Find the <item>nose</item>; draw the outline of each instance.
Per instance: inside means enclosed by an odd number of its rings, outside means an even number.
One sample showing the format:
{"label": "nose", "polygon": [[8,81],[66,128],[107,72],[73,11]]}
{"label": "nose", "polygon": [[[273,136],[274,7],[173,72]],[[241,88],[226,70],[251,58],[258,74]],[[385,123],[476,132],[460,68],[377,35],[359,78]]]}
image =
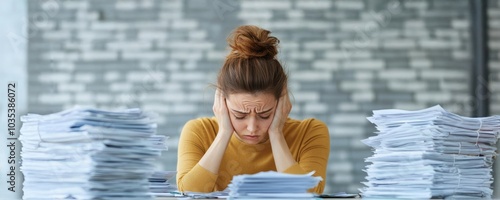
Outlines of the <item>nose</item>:
{"label": "nose", "polygon": [[253,135],[257,130],[257,123],[255,118],[254,117],[250,117],[247,125],[247,130]]}

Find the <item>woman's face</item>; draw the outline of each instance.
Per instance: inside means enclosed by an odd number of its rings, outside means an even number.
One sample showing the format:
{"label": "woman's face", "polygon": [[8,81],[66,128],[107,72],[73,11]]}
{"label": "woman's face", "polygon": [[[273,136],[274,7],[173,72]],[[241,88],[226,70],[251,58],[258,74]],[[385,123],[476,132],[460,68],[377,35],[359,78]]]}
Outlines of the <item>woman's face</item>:
{"label": "woman's face", "polygon": [[268,139],[268,129],[273,119],[277,102],[274,96],[270,93],[258,93],[254,94],[248,93],[238,93],[234,94],[230,94],[227,99],[227,105],[232,125],[239,139],[248,144],[256,144],[264,142]]}

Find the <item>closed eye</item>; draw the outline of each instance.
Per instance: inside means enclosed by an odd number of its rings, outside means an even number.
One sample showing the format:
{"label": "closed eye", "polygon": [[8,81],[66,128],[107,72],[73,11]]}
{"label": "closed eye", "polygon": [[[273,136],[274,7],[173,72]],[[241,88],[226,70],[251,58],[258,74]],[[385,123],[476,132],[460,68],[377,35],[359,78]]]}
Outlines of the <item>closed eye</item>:
{"label": "closed eye", "polygon": [[270,115],[266,116],[259,116],[263,119],[269,119]]}

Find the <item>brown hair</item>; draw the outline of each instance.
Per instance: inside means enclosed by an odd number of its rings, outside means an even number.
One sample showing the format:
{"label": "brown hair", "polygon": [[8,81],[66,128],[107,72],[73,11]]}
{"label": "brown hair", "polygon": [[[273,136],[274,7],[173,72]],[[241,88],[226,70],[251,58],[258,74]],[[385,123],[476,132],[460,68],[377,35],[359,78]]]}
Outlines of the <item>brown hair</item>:
{"label": "brown hair", "polygon": [[268,35],[272,32],[255,26],[247,25],[238,27],[231,33],[227,39],[228,44],[232,51],[227,56],[223,65],[219,72],[217,79],[217,86],[223,92],[226,97],[230,94],[237,93],[257,93],[261,92],[273,94],[278,100],[282,93],[283,89],[287,88],[287,77],[280,62],[275,58],[278,52],[277,47],[279,41],[276,37]]}

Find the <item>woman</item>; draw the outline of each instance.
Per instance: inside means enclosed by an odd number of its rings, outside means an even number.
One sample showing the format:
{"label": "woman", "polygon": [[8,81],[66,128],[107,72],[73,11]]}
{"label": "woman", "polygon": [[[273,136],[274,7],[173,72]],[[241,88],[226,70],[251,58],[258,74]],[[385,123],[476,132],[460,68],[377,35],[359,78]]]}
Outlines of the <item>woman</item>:
{"label": "woman", "polygon": [[200,118],[187,122],[182,131],[179,141],[177,175],[177,183],[179,191],[204,192],[223,191],[235,175],[244,174],[252,174],[264,171],[275,171],[293,174],[305,174],[315,170],[315,176],[320,176],[324,179],[314,188],[309,192],[322,193],[325,185],[327,164],[330,148],[330,140],[327,126],[320,121],[315,119],[298,120],[287,118],[292,107],[287,90],[287,77],[281,65],[276,59],[278,38],[269,36],[270,32],[255,26],[239,26],[228,38],[229,45],[232,49],[225,61],[218,75],[213,110],[215,117],[209,118]]}

